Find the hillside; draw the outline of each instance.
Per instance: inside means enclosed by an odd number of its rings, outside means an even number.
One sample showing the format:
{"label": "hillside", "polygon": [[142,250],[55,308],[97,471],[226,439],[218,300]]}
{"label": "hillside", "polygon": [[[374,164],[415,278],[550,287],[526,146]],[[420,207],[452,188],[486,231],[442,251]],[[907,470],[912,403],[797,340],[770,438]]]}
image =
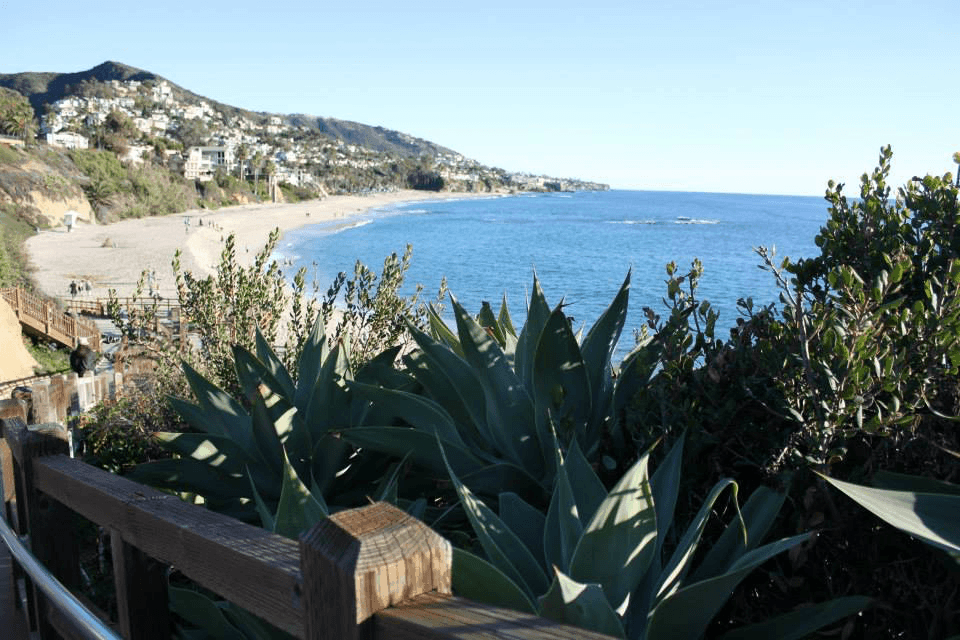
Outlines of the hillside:
{"label": "hillside", "polygon": [[300,114],[288,115],[251,111],[225,104],[194,93],[156,74],[117,62],[107,61],[89,70],[71,73],[39,72],[26,72],[11,74],[0,74],[0,86],[12,89],[27,97],[36,113],[43,114],[47,106],[69,96],[102,94],[101,86],[111,81],[167,82],[173,90],[174,95],[179,101],[194,104],[204,101],[228,117],[240,117],[255,121],[274,116],[294,127],[305,126],[350,144],[357,145],[379,152],[386,152],[413,157],[423,155],[454,154],[451,150],[434,143],[381,127],[343,120]]}

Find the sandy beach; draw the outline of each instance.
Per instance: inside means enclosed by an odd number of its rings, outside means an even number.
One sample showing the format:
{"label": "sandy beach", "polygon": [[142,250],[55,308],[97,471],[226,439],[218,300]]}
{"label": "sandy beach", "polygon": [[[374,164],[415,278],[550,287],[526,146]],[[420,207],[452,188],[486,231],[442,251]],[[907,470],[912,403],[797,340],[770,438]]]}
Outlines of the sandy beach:
{"label": "sandy beach", "polygon": [[279,227],[282,233],[302,226],[358,216],[373,208],[400,202],[468,197],[473,194],[424,192],[410,190],[365,196],[348,195],[291,204],[254,204],[211,210],[194,210],[168,216],[126,220],[108,225],[78,224],[69,234],[64,226],[41,232],[27,241],[26,245],[33,271],[33,279],[44,293],[58,297],[70,297],[70,281],[90,281],[91,290],[81,292],[77,298],[105,298],[111,288],[122,298],[134,292],[142,271],[155,271],[157,292],[164,297],[176,297],[176,292],[171,263],[175,251],[182,250],[182,268],[203,276],[212,273],[218,264],[223,240],[231,233],[235,234],[238,258],[245,264],[251,263],[255,255],[264,245],[271,231]]}

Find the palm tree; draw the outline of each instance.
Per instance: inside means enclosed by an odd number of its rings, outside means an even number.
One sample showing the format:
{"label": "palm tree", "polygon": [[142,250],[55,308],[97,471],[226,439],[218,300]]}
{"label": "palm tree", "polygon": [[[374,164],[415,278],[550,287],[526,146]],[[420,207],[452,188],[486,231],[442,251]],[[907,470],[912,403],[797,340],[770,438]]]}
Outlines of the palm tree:
{"label": "palm tree", "polygon": [[958,166],[957,174],[955,183],[958,188],[960,188],[960,152],[953,153],[953,160]]}
{"label": "palm tree", "polygon": [[252,163],[255,175],[255,193],[259,194],[258,193],[259,180],[259,176],[260,170],[263,165],[264,161],[264,157],[261,151],[257,150],[252,159]]}
{"label": "palm tree", "polygon": [[235,155],[237,160],[238,168],[238,177],[242,182],[244,179],[243,165],[248,155],[248,149],[246,143],[241,143],[237,148]]}

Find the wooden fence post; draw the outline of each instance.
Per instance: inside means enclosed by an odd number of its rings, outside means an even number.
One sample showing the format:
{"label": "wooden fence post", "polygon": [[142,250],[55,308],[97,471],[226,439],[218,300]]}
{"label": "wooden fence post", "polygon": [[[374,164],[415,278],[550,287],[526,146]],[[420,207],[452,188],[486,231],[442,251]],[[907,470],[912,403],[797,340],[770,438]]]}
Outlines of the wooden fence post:
{"label": "wooden fence post", "polygon": [[171,638],[166,570],[163,564],[151,558],[135,547],[124,541],[119,531],[111,528],[110,533],[114,580],[117,602],[118,620],[121,634],[125,640],[166,640]]}
{"label": "wooden fence post", "polygon": [[433,591],[445,594],[451,593],[452,548],[449,542],[416,519],[387,503],[377,503],[369,506],[340,512],[317,524],[300,538],[301,570],[303,582],[305,640],[373,639],[375,630],[372,617],[376,612],[415,596]]}
{"label": "wooden fence post", "polygon": [[[22,535],[25,523],[30,537],[30,546],[34,555],[64,586],[73,587],[80,583],[77,539],[71,532],[71,512],[58,502],[36,490],[34,486],[33,462],[37,457],[69,453],[68,431],[62,425],[53,423],[28,426],[18,418],[0,421],[3,436],[11,451],[16,489],[17,519],[21,529],[18,533]],[[58,637],[50,621],[47,605],[42,593],[34,587],[30,589],[29,600],[34,629],[38,630],[42,639]]]}

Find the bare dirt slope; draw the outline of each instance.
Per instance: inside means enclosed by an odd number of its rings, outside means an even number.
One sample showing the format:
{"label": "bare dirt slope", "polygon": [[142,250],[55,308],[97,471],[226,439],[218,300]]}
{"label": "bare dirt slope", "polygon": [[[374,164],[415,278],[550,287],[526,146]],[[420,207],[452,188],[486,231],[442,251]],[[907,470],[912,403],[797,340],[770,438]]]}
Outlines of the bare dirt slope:
{"label": "bare dirt slope", "polygon": [[33,375],[36,362],[24,346],[21,335],[21,327],[13,311],[5,300],[0,297],[0,382],[18,379]]}

